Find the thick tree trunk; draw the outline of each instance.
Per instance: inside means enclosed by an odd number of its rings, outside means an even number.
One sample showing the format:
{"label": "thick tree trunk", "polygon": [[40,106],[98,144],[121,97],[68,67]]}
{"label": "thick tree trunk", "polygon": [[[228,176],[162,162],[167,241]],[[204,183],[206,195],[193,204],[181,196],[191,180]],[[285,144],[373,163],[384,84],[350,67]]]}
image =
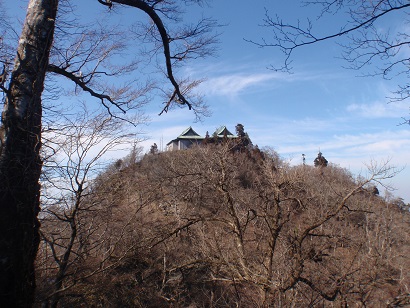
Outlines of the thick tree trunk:
{"label": "thick tree trunk", "polygon": [[2,116],[3,127],[2,146],[0,160],[0,306],[5,307],[29,307],[33,305],[35,287],[34,264],[39,242],[39,236],[38,232],[39,224],[37,217],[39,210],[39,204],[41,161],[39,154],[41,143],[41,119],[42,115],[41,96],[44,86],[44,82],[54,31],[58,0],[30,0],[25,23],[18,45],[17,55],[12,73]]}

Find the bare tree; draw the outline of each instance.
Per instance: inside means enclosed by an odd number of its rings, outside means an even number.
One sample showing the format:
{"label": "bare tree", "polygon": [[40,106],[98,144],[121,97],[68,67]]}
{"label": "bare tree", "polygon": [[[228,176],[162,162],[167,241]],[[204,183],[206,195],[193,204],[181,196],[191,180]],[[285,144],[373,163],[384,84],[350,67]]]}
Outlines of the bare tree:
{"label": "bare tree", "polygon": [[[397,172],[386,164],[371,165],[368,178],[355,178],[343,169],[331,165],[321,171],[305,165],[292,167],[279,160],[276,153],[265,153],[265,159],[253,158],[244,153],[231,153],[229,145],[219,145],[146,157],[149,165],[150,182],[161,187],[158,208],[145,217],[151,222],[144,234],[152,234],[151,253],[157,257],[152,265],[161,277],[161,295],[171,303],[182,303],[185,284],[195,278],[196,285],[190,288],[200,302],[205,300],[209,305],[278,306],[316,306],[331,302],[348,305],[359,303],[376,306],[390,298],[390,294],[378,294],[379,289],[389,290],[394,296],[399,295],[401,287],[405,288],[406,282],[401,285],[399,268],[407,263],[398,257],[397,247],[391,250],[397,259],[391,264],[386,263],[389,253],[388,247],[392,239],[388,232],[389,224],[378,223],[378,213],[383,207],[383,199],[373,195],[371,182],[380,183]],[[393,281],[394,286],[390,287],[385,281]],[[374,251],[382,252],[383,257]]]}
{"label": "bare tree", "polygon": [[[285,56],[283,66],[272,66],[273,69],[287,71],[291,70],[292,57],[296,49],[305,48],[313,44],[319,44],[323,41],[333,40],[338,41],[342,48],[342,58],[348,63],[347,67],[352,69],[361,70],[365,76],[379,75],[387,79],[393,78],[398,75],[405,75],[409,73],[408,66],[409,60],[408,56],[403,50],[409,46],[409,35],[406,31],[406,25],[408,21],[408,11],[410,4],[403,0],[387,1],[389,0],[375,1],[356,0],[352,1],[325,1],[309,0],[300,2],[306,6],[316,5],[318,9],[317,19],[313,21],[308,17],[305,22],[299,21],[292,24],[282,20],[281,16],[272,16],[270,12],[266,10],[264,24],[268,29],[272,30],[272,38],[266,38],[259,42],[251,41],[261,47],[271,47],[280,50]],[[337,26],[336,31],[323,34],[324,24],[319,22],[327,15],[340,16],[344,23]],[[410,83],[398,84],[397,90],[393,94],[391,101],[404,100],[410,97]],[[399,27],[393,23],[400,20]],[[341,41],[343,37],[347,39]],[[405,119],[404,123],[409,122]]]}
{"label": "bare tree", "polygon": [[[40,189],[39,180],[42,162],[40,156],[43,106],[42,97],[44,88],[48,86],[45,82],[47,72],[64,76],[74,83],[78,88],[96,98],[114,115],[114,111],[126,112],[142,93],[133,89],[133,83],[126,84],[119,88],[111,89],[107,81],[101,83],[102,77],[116,77],[121,71],[120,66],[109,69],[102,64],[112,52],[119,51],[118,46],[105,44],[103,38],[114,38],[106,32],[98,30],[84,32],[68,44],[71,49],[56,45],[60,40],[53,42],[55,30],[64,30],[63,14],[57,15],[58,0],[30,0],[22,32],[18,41],[15,62],[9,67],[3,66],[1,88],[4,94],[4,110],[2,114],[0,173],[1,188],[0,195],[0,235],[0,291],[2,303],[7,306],[31,307],[35,287],[34,272],[34,262],[39,242],[39,224],[38,220]],[[189,93],[197,81],[185,83],[179,81],[174,74],[173,57],[185,58],[203,44],[191,44],[185,51],[172,49],[170,44],[171,40],[164,22],[170,16],[178,16],[177,4],[166,1],[112,1],[134,8],[147,14],[155,26],[163,48],[166,77],[172,85],[163,109],[164,113],[174,104],[184,105],[193,109],[201,104],[190,101]],[[208,33],[211,26],[208,22],[204,28],[197,27],[197,31],[187,32],[187,37],[199,37]],[[11,59],[2,59],[2,63],[11,63]],[[111,6],[111,2],[99,2]],[[211,34],[209,42],[214,42]],[[70,9],[70,2],[61,2],[67,4]]]}
{"label": "bare tree", "polygon": [[[100,114],[92,115],[85,110],[73,124],[70,120],[61,130],[45,132],[45,152],[52,152],[52,159],[47,160],[43,172],[42,212],[40,214],[41,229],[40,234],[42,244],[37,263],[37,271],[44,277],[42,291],[47,290],[43,306],[57,307],[59,300],[65,296],[69,290],[81,280],[101,272],[112,266],[113,254],[120,260],[122,255],[118,252],[117,246],[123,234],[119,232],[115,234],[115,241],[112,237],[111,224],[113,201],[104,204],[101,197],[97,200],[93,193],[92,187],[99,173],[106,168],[107,164],[105,157],[110,151],[120,150],[135,140],[136,134],[131,132],[127,122]],[[87,259],[94,259],[86,267]],[[123,232],[130,220],[123,227]],[[135,118],[132,123],[138,123]],[[139,211],[138,207],[133,211]]]}
{"label": "bare tree", "polygon": [[[388,303],[405,302],[410,277],[406,270],[409,264],[408,245],[409,216],[396,205],[373,193],[374,183],[380,187],[396,171],[387,164],[370,164],[367,177],[355,177],[347,171],[331,164],[321,170],[307,165],[291,166],[281,160],[275,152],[264,151],[263,155],[234,151],[236,143],[208,145],[183,151],[165,152],[158,155],[146,155],[139,161],[129,164],[117,163],[98,176],[82,203],[82,208],[92,210],[77,217],[82,229],[91,223],[95,232],[78,234],[64,286],[69,288],[59,292],[61,305],[114,306],[153,306],[157,307],[201,305],[216,307],[311,306],[382,306]],[[50,251],[50,242],[68,243],[70,227],[63,231],[56,227],[68,224],[62,221],[53,223],[49,214],[45,223],[49,241],[40,249],[39,268],[42,285],[40,297],[45,298],[51,294],[48,280],[54,279],[58,269]],[[79,250],[81,238],[88,239],[84,243],[85,250]],[[105,221],[109,219],[109,228],[105,232]],[[103,272],[93,274],[96,268],[102,268]],[[114,253],[108,253],[114,244]],[[109,259],[102,262],[107,254]]]}
{"label": "bare tree", "polygon": [[50,48],[52,44],[57,8],[57,1],[31,1],[25,24],[23,30],[9,84],[6,91],[4,109],[2,116],[3,131],[1,144],[0,171],[1,190],[0,195],[1,212],[0,231],[1,235],[0,248],[2,262],[0,266],[0,287],[1,301],[7,306],[30,307],[33,300],[35,283],[34,276],[34,262],[39,242],[37,215],[39,211],[39,204],[40,186],[38,181],[40,176],[42,162],[39,155],[41,144],[41,96],[43,89]]}

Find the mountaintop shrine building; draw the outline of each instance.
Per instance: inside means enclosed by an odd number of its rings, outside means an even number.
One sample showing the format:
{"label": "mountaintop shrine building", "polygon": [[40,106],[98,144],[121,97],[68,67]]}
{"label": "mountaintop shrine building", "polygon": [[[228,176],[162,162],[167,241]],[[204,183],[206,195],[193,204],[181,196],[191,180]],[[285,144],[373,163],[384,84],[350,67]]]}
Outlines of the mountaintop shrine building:
{"label": "mountaintop shrine building", "polygon": [[190,147],[195,144],[199,144],[202,143],[205,138],[200,136],[199,134],[194,131],[192,127],[190,127],[185,130],[175,139],[174,139],[167,143],[166,147],[167,151],[180,150],[186,149]]}
{"label": "mountaintop shrine building", "polygon": [[192,127],[189,127],[185,130],[176,138],[167,143],[166,146],[167,151],[182,150],[187,149],[191,147],[196,144],[197,145],[203,143],[206,138],[210,139],[215,137],[219,141],[225,138],[233,139],[238,137],[234,135],[224,126],[219,127],[211,136],[207,136],[203,137],[196,133]]}

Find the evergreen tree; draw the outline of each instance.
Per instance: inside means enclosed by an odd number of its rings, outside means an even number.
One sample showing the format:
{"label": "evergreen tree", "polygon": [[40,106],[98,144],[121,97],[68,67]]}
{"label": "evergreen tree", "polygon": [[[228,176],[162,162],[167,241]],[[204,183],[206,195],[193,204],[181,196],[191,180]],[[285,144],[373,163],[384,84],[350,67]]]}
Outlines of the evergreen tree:
{"label": "evergreen tree", "polygon": [[246,148],[250,146],[251,148],[252,144],[248,134],[244,131],[244,127],[242,124],[238,123],[235,127],[238,139],[238,150],[241,151]]}
{"label": "evergreen tree", "polygon": [[206,131],[206,134],[204,140],[201,142],[205,145],[211,142],[210,136],[208,131]]}
{"label": "evergreen tree", "polygon": [[319,150],[318,156],[315,158],[314,162],[314,166],[317,167],[326,167],[328,164],[328,162]]}
{"label": "evergreen tree", "polygon": [[237,135],[240,139],[241,138],[245,137],[244,126],[242,124],[238,123],[235,128],[236,130]]}
{"label": "evergreen tree", "polygon": [[158,147],[156,143],[155,143],[152,145],[151,146],[149,153],[152,154],[158,154]]}

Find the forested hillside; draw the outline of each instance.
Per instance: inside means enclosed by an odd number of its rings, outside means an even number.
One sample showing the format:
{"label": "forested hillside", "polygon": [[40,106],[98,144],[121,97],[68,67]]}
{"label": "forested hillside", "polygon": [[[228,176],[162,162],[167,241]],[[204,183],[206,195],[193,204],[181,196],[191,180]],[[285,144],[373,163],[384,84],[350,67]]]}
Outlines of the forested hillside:
{"label": "forested hillside", "polygon": [[386,165],[371,165],[368,178],[355,177],[346,170],[331,164],[315,167],[307,165],[290,166],[273,151],[243,148],[227,143],[195,147],[188,150],[145,155],[140,161],[134,153],[105,169],[88,188],[71,186],[73,196],[62,204],[44,208],[41,214],[42,236],[37,262],[38,307],[311,307],[402,307],[410,304],[409,291],[410,216],[408,212],[375,193],[375,185],[395,172]]}

